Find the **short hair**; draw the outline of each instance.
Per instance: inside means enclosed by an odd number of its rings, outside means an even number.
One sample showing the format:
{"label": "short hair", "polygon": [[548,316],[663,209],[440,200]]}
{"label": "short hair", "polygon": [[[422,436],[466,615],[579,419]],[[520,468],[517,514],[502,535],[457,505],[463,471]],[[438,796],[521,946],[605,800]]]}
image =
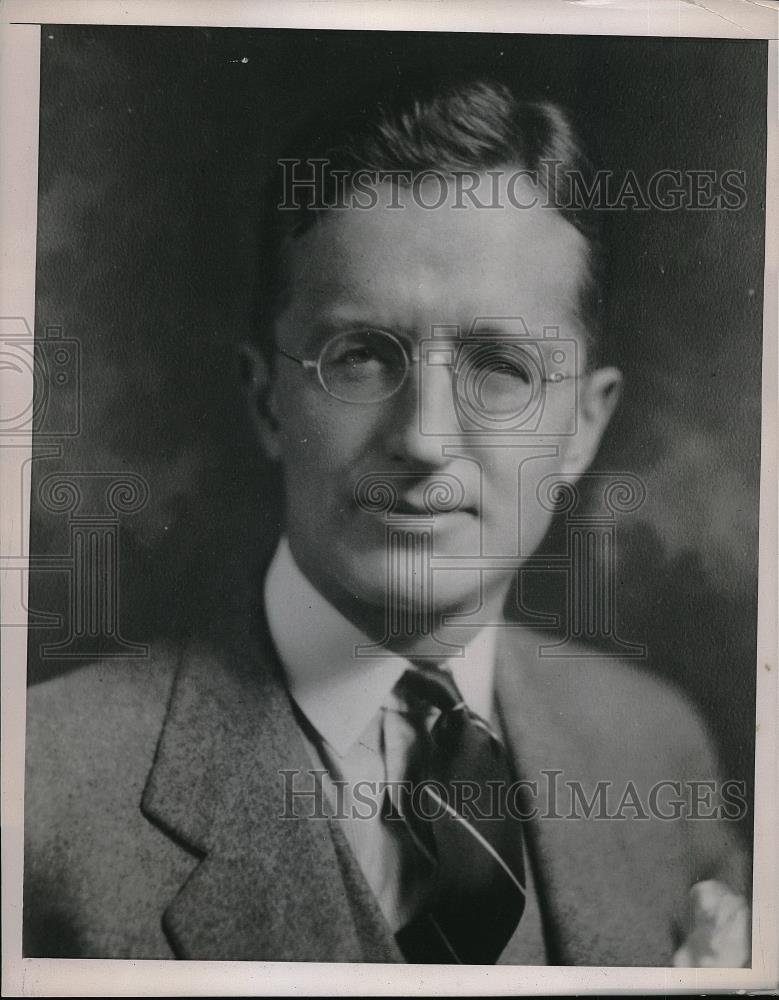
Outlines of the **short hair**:
{"label": "short hair", "polygon": [[[272,328],[288,291],[283,260],[286,245],[309,230],[336,201],[334,192],[345,176],[362,172],[417,176],[432,171],[448,175],[514,166],[537,177],[546,205],[562,214],[585,238],[584,268],[577,305],[591,364],[601,339],[604,307],[604,255],[598,213],[571,196],[573,178],[591,190],[595,169],[567,114],[558,103],[521,97],[507,83],[480,76],[462,80],[442,79],[395,82],[353,102],[316,110],[291,140],[267,187],[261,224],[256,313],[261,343],[270,353]],[[282,163],[325,161],[325,169],[312,172],[308,195],[293,207],[279,208],[286,196]]]}

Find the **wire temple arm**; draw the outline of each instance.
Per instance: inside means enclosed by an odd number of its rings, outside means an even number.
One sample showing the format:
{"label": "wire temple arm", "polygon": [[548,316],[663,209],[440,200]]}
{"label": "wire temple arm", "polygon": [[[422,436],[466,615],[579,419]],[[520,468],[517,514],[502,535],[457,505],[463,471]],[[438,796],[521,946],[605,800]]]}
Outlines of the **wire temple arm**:
{"label": "wire temple arm", "polygon": [[301,365],[305,369],[313,369],[317,367],[317,361],[310,359],[302,359],[291,354],[285,351],[276,345],[275,344],[275,349],[278,353],[291,360]]}

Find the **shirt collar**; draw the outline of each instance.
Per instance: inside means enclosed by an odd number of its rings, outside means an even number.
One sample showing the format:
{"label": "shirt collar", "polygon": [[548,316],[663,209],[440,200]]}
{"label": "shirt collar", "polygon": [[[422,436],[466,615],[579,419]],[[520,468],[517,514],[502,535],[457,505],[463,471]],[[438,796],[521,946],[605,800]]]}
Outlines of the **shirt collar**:
{"label": "shirt collar", "polygon": [[[298,567],[292,555],[287,538],[283,537],[280,541],[266,577],[264,594],[267,619],[271,635],[285,671],[290,691],[297,704],[317,731],[340,756],[346,754],[381,707],[391,702],[391,692],[400,677],[412,664],[398,654],[355,656],[357,647],[373,645],[369,639],[320,594]],[[495,640],[495,628],[481,630],[465,648],[463,656],[446,661],[469,708],[486,718],[491,715]]]}

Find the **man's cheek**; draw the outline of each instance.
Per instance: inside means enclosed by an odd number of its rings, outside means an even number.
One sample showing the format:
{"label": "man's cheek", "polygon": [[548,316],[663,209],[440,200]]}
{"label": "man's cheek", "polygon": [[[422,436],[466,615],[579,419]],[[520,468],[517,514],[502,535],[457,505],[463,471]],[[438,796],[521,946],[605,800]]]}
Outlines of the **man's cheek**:
{"label": "man's cheek", "polygon": [[518,487],[518,507],[514,510],[515,534],[517,535],[516,554],[523,558],[533,555],[544,537],[552,521],[553,513],[549,505],[543,501],[543,484],[548,476],[554,472],[554,467],[547,461],[541,459],[524,464],[520,472]]}
{"label": "man's cheek", "polygon": [[520,481],[521,470],[518,463],[511,469],[483,467],[480,486],[480,521],[483,552],[487,555],[518,555],[521,551],[522,526],[520,514],[523,522],[535,520],[533,516],[528,517],[534,499],[532,488],[526,492]]}

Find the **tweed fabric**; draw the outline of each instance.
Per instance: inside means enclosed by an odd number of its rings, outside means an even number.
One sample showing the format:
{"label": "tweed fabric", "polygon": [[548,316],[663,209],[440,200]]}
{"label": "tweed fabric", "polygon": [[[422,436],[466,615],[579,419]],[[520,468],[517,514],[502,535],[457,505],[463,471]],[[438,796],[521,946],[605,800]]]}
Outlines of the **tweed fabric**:
{"label": "tweed fabric", "polygon": [[[308,818],[302,805],[293,819],[284,820],[280,771],[311,766],[266,634],[231,629],[232,638],[178,652],[161,646],[144,665],[115,661],[92,664],[31,689],[28,696],[25,837],[24,954],[29,957],[166,958],[401,962],[402,958],[362,874],[334,821]],[[498,646],[495,695],[507,744],[523,781],[538,782],[541,816],[526,822],[528,852],[549,963],[588,965],[668,965],[678,941],[677,918],[692,883],[713,876],[745,893],[747,864],[726,823],[696,821],[565,819],[565,803],[550,801],[550,771],[591,789],[604,779],[618,787],[631,780],[643,795],[658,779],[703,780],[716,777],[714,758],[698,718],[679,694],[636,667],[591,657],[540,659],[536,637],[512,629]],[[533,961],[539,942],[526,950],[516,934],[502,960]]]}

